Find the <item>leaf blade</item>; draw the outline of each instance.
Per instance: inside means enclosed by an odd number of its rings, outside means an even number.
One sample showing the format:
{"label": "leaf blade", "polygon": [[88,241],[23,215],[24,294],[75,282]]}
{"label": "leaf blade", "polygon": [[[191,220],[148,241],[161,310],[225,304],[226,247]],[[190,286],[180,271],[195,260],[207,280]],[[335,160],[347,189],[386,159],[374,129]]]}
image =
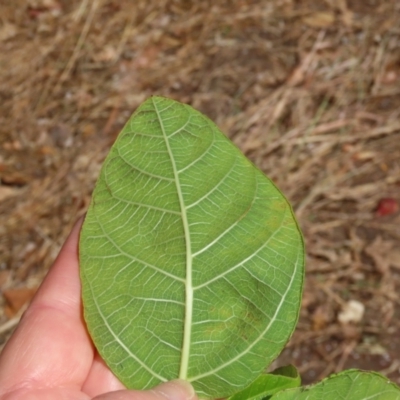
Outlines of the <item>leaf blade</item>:
{"label": "leaf blade", "polygon": [[260,376],[250,385],[243,390],[231,396],[228,400],[253,400],[270,399],[272,395],[285,389],[294,388],[300,386],[301,380],[297,370],[294,366],[290,365],[278,369],[270,373],[265,373]]}
{"label": "leaf blade", "polygon": [[387,378],[375,372],[367,372],[353,369],[344,371],[338,374],[332,375],[317,384],[306,387],[285,390],[272,396],[271,400],[317,400],[321,399],[334,400],[338,398],[352,400],[396,400],[400,398],[400,388]]}
{"label": "leaf blade", "polygon": [[145,102],[130,119],[112,148],[103,166],[81,234],[80,254],[85,316],[89,330],[100,353],[114,372],[128,387],[141,388],[151,387],[160,382],[180,377],[192,382],[199,394],[206,396],[223,397],[249,384],[280,351],[296,325],[302,287],[304,256],[303,241],[290,206],[275,186],[243,156],[212,122],[190,107],[165,98],[153,97]]}

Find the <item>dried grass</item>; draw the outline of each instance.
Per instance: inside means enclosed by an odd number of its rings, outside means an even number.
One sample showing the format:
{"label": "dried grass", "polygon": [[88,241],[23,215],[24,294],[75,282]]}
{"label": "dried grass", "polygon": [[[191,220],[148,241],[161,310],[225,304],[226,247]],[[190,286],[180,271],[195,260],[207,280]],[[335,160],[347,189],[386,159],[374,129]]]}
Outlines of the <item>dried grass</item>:
{"label": "dried grass", "polygon": [[[151,94],[165,95],[191,104],[211,117],[256,164],[274,180],[292,202],[304,232],[308,252],[306,285],[299,326],[288,347],[276,363],[293,362],[300,368],[305,382],[311,382],[343,367],[355,366],[379,370],[400,384],[400,313],[398,292],[400,288],[399,212],[378,217],[376,208],[383,197],[400,202],[400,5],[394,0],[369,2],[357,0],[218,1],[76,1],[39,0],[24,2],[20,1],[4,2],[0,7],[0,95],[2,112],[0,116],[0,282],[2,289],[38,286],[76,218],[85,212],[101,163],[118,132],[137,105]],[[363,303],[367,312],[359,323],[340,325],[337,316],[349,299]],[[4,343],[17,318],[5,316],[5,298],[0,298],[0,335]]]}

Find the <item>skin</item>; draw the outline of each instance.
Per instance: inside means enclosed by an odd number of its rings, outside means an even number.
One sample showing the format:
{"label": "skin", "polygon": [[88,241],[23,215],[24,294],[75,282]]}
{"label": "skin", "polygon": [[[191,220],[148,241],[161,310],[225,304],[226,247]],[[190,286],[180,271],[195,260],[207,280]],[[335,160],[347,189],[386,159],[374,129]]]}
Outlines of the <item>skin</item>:
{"label": "skin", "polygon": [[101,359],[94,348],[85,326],[82,315],[81,292],[78,262],[78,240],[82,222],[82,218],[75,225],[48,274],[21,320],[17,328],[0,355],[0,400],[86,400],[90,399],[101,400],[198,400],[192,387],[188,382],[177,380],[162,384],[149,391],[127,390],[111,372]]}

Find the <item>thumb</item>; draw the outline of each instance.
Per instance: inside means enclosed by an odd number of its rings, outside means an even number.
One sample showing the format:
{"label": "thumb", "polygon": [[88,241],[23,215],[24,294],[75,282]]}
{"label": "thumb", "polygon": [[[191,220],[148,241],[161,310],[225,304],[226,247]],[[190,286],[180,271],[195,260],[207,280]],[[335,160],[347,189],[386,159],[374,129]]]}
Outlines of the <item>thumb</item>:
{"label": "thumb", "polygon": [[100,395],[94,398],[93,400],[197,400],[197,396],[191,384],[183,380],[174,380],[169,382],[163,383],[150,390],[143,391],[137,390],[121,390]]}

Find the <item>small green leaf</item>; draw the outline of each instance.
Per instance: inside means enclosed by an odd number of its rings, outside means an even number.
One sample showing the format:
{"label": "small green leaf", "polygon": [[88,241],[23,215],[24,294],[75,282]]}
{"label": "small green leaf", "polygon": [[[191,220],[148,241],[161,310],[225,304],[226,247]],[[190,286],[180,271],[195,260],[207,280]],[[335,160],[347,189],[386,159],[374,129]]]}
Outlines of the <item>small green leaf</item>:
{"label": "small green leaf", "polygon": [[301,384],[301,380],[297,370],[294,366],[291,365],[282,367],[270,373],[262,375],[246,388],[230,397],[229,400],[254,400],[269,399],[274,394],[285,389],[297,387]]}
{"label": "small green leaf", "polygon": [[339,400],[400,400],[400,388],[387,378],[375,372],[366,372],[358,370],[348,370],[331,376],[316,384],[311,386],[285,390],[272,396],[271,400]]}
{"label": "small green leaf", "polygon": [[210,120],[189,106],[162,97],[152,97],[140,106],[125,126],[104,162],[82,230],[80,240],[80,261],[84,311],[88,329],[99,352],[116,376],[129,388],[144,389],[178,377],[191,382],[201,397],[226,397],[249,385],[280,352],[288,340],[297,323],[303,281],[304,253],[302,237],[289,204],[272,182],[250,163]]}

